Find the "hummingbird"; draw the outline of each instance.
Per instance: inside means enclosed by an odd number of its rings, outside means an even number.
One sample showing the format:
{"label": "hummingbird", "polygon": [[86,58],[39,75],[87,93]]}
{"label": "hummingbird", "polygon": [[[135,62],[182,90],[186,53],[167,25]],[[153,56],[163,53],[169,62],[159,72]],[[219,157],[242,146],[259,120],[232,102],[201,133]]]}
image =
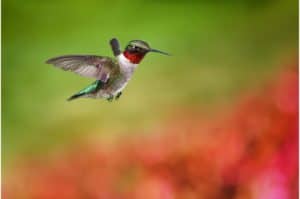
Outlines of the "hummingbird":
{"label": "hummingbird", "polygon": [[152,52],[159,53],[165,55],[171,55],[167,53],[156,49],[151,48],[147,42],[140,40],[133,40],[129,42],[123,52],[120,49],[118,39],[114,38],[110,40],[110,44],[114,57],[90,55],[65,55],[52,58],[46,61],[47,64],[51,64],[66,71],[71,71],[82,76],[96,79],[96,81],[73,95],[67,99],[69,101],[83,97],[86,98],[98,98],[107,99],[108,101],[117,100],[122,94],[123,89],[126,87],[134,72],[147,53]]}

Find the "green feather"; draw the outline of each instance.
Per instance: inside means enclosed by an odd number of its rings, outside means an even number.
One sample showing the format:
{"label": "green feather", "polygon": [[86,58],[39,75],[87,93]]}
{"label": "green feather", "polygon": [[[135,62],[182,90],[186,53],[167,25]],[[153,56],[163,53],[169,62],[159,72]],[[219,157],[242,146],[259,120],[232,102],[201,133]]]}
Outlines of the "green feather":
{"label": "green feather", "polygon": [[69,98],[66,100],[70,101],[74,99],[78,98],[87,94],[98,91],[101,87],[104,84],[100,81],[102,80],[98,80],[96,81],[90,85],[83,89],[77,93],[73,95]]}

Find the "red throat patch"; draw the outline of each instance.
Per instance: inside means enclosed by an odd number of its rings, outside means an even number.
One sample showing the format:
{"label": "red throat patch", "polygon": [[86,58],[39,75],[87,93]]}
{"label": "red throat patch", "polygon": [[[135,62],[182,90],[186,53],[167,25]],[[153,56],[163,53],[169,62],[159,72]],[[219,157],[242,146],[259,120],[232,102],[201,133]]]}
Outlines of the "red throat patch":
{"label": "red throat patch", "polygon": [[135,64],[139,64],[145,55],[146,54],[132,53],[128,51],[124,51],[123,54],[131,63]]}

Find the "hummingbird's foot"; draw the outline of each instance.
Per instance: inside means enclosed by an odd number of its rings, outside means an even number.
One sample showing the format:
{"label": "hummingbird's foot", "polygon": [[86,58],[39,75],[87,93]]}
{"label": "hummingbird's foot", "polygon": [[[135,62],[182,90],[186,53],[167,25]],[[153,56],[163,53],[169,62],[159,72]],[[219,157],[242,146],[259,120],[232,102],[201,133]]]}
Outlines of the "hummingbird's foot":
{"label": "hummingbird's foot", "polygon": [[114,98],[114,97],[115,96],[111,95],[106,99],[110,102],[112,102]]}
{"label": "hummingbird's foot", "polygon": [[117,94],[115,98],[117,101],[119,99],[122,94],[122,92],[121,92],[117,93]]}

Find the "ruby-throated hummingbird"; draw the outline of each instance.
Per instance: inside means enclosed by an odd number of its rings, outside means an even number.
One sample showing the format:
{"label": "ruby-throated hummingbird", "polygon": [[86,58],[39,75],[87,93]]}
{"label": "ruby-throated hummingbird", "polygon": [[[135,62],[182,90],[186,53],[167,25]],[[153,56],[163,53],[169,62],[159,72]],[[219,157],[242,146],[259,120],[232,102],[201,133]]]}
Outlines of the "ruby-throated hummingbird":
{"label": "ruby-throated hummingbird", "polygon": [[80,97],[97,98],[104,98],[110,101],[117,99],[121,96],[123,90],[132,76],[138,65],[148,52],[154,52],[168,55],[170,54],[151,48],[145,41],[135,40],[130,41],[123,52],[121,52],[118,40],[115,38],[109,41],[115,58],[105,57],[107,56],[83,55],[66,55],[52,58],[46,61],[47,64],[51,64],[66,71],[71,71],[85,77],[96,78],[95,82],[68,98],[69,101]]}

